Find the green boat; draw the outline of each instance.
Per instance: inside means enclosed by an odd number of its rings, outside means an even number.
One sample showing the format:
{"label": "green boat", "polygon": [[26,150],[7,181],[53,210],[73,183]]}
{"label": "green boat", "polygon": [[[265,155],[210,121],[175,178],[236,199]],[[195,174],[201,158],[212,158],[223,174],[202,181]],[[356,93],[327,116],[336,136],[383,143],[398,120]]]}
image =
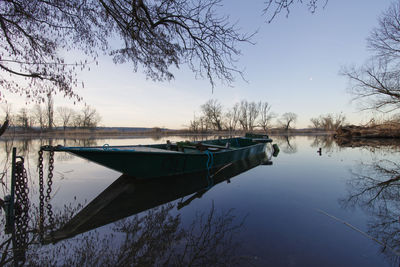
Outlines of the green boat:
{"label": "green boat", "polygon": [[127,175],[139,178],[150,178],[176,175],[214,169],[258,154],[276,154],[277,146],[271,146],[271,138],[255,138],[240,137],[233,138],[210,140],[198,142],[180,142],[173,144],[168,141],[164,144],[125,146],[107,146],[87,147],[43,146],[41,149],[45,151],[58,151],[71,153]]}

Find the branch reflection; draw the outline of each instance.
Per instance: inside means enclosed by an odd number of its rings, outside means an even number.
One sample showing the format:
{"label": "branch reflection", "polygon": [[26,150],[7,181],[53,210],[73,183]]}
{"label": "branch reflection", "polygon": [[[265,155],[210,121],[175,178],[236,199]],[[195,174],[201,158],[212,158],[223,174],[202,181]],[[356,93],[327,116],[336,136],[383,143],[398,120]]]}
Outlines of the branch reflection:
{"label": "branch reflection", "polygon": [[294,140],[295,139],[294,136],[282,135],[277,135],[279,136],[274,136],[274,140],[278,145],[281,151],[286,154],[293,154],[297,153],[298,149],[297,150],[297,145]]}
{"label": "branch reflection", "polygon": [[367,225],[369,234],[373,237],[385,244],[382,252],[384,253],[395,262],[399,261],[398,256],[394,255],[391,250],[398,252],[400,251],[400,187],[400,163],[385,159],[369,163],[361,163],[355,168],[351,170],[351,178],[348,183],[348,195],[345,199],[339,200],[344,207],[359,207],[366,211],[370,218]]}
{"label": "branch reflection", "polygon": [[244,224],[237,221],[231,210],[217,214],[213,204],[208,213],[201,213],[195,217],[189,226],[183,226],[181,217],[173,212],[174,205],[167,204],[148,211],[144,214],[137,215],[123,219],[107,227],[105,231],[97,230],[84,234],[76,238],[65,240],[53,246],[41,247],[37,245],[34,249],[30,249],[27,262],[28,266],[162,266],[231,266],[245,263],[245,258],[238,256],[238,243],[234,242],[234,236]]}

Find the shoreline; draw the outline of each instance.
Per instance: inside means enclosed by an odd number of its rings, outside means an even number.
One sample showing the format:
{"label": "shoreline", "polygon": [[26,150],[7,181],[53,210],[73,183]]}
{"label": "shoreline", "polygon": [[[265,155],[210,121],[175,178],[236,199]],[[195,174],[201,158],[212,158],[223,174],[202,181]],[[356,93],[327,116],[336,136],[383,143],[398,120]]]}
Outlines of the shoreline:
{"label": "shoreline", "polygon": [[[115,139],[142,138],[140,137],[158,137],[160,138],[170,136],[183,136],[181,137],[200,136],[244,136],[245,131],[238,131],[232,132],[226,131],[194,132],[190,132],[186,130],[173,130],[155,131],[151,130],[147,131],[128,131],[85,129],[75,129],[71,130],[60,130],[44,131],[40,132],[36,131],[24,131],[26,132],[7,130],[0,138],[0,140],[31,139],[92,139],[96,138]],[[270,136],[326,136],[333,135],[335,132],[309,129],[293,129],[289,131],[273,129],[267,133]],[[255,133],[265,134],[263,131],[252,131]]]}

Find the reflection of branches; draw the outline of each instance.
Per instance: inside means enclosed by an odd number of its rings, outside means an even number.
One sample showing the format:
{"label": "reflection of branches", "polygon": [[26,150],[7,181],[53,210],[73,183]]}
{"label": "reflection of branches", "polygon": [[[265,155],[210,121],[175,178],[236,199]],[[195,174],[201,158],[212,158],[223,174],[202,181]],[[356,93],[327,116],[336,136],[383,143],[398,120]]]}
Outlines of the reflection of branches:
{"label": "reflection of branches", "polygon": [[[359,206],[367,211],[371,216],[368,226],[368,233],[385,244],[389,248],[397,250],[400,248],[400,227],[399,223],[400,205],[400,164],[389,160],[382,160],[369,164],[365,164],[361,163],[358,171],[351,170],[352,178],[348,184],[349,188],[349,196],[345,199],[341,200],[342,205],[346,207],[350,207]],[[387,256],[393,256],[391,253]]]}
{"label": "reflection of branches", "polygon": [[387,153],[399,152],[400,150],[400,141],[396,139],[387,138],[387,139],[364,138],[363,138],[337,138],[339,139],[335,139],[335,141],[339,147],[359,147],[366,150],[374,153],[378,152]]}
{"label": "reflection of branches", "polygon": [[319,148],[323,148],[324,150],[329,152],[333,150],[334,147],[335,149],[335,141],[332,135],[323,135],[319,136],[314,136],[309,138],[312,138],[312,142],[310,146],[312,147]]}
{"label": "reflection of branches", "polygon": [[214,206],[212,206],[210,213],[206,216],[203,214],[197,214],[191,225],[184,233],[183,239],[184,247],[183,252],[179,253],[174,253],[170,263],[174,266],[236,266],[241,260],[239,257],[234,257],[233,251],[237,251],[238,245],[233,242],[234,234],[242,227],[243,223],[237,225],[233,225],[235,217],[231,214],[233,210],[229,210],[216,218]]}
{"label": "reflection of branches", "polygon": [[[213,205],[208,213],[198,213],[190,224],[186,227],[182,225],[180,215],[172,213],[174,205],[167,204],[148,211],[144,214],[135,215],[121,220],[110,226],[106,226],[109,231],[104,232],[96,230],[83,234],[79,237],[62,241],[56,245],[40,247],[37,243],[37,235],[31,231],[29,244],[30,248],[27,252],[27,266],[34,266],[162,266],[231,266],[243,263],[244,259],[237,255],[238,243],[233,242],[235,235],[244,223],[236,223],[236,219],[231,210],[217,214]],[[63,210],[55,213],[56,224],[60,226],[70,219],[81,205],[66,205]],[[3,254],[2,263],[10,262],[13,256],[7,252],[10,248],[10,241],[4,236],[2,247]],[[32,216],[33,220],[38,220],[37,212]],[[32,221],[33,226],[36,224]]]}
{"label": "reflection of branches", "polygon": [[155,134],[157,135],[152,135],[150,138],[154,141],[159,141],[163,136],[159,134]]}
{"label": "reflection of branches", "polygon": [[365,164],[361,163],[360,167],[360,172],[355,172],[351,171],[353,177],[349,185],[351,188],[351,193],[346,202],[349,204],[353,205],[361,201],[362,206],[369,206],[379,204],[374,201],[379,200],[389,201],[393,200],[398,201],[398,197],[400,186],[400,165],[390,160],[381,160],[372,164]]}
{"label": "reflection of branches", "polygon": [[287,154],[292,154],[297,153],[297,147],[296,143],[293,142],[294,137],[292,136],[285,135],[283,136],[274,136],[274,141],[278,144],[281,151]]}

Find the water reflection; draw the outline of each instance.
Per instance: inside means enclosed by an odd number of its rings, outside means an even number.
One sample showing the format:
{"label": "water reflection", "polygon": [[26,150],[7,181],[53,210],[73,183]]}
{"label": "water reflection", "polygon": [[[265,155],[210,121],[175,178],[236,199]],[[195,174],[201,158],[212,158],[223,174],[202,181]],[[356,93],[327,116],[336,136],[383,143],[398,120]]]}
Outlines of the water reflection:
{"label": "water reflection", "polygon": [[[254,167],[264,163],[268,164],[268,159],[263,155],[259,155],[227,165],[217,170],[209,176],[208,172],[202,172],[170,177],[162,177],[155,179],[136,179],[127,175],[122,175],[113,183],[90,203],[79,213],[66,224],[57,231],[51,233],[51,235],[45,238],[45,242],[56,242],[60,240],[65,239],[126,217],[172,201],[177,199],[182,198],[178,205],[180,209],[185,205],[190,204],[190,201],[184,201],[183,198],[191,194],[197,197],[200,197],[214,186]],[[195,199],[191,197],[187,199]]]}
{"label": "water reflection", "polygon": [[[30,218],[24,222],[28,227],[13,232],[11,238],[2,234],[2,259],[0,263],[6,264],[12,261],[17,265],[41,266],[45,265],[50,266],[60,265],[69,266],[127,265],[136,266],[164,265],[183,266],[193,265],[202,266],[230,266],[249,262],[246,258],[239,256],[237,243],[233,237],[243,225],[243,221],[236,219],[232,209],[218,214],[213,204],[207,212],[202,212],[195,216],[191,224],[183,226],[180,216],[173,207],[181,208],[190,204],[193,199],[201,197],[214,186],[261,164],[270,165],[270,161],[263,154],[223,166],[211,173],[203,172],[153,179],[136,179],[123,174],[84,208],[82,203],[74,202],[53,211],[42,201],[38,205],[32,205]],[[21,244],[15,242],[21,235],[26,237],[25,243]],[[178,199],[182,199],[174,204],[170,203]],[[50,243],[57,243],[53,246],[49,246]]]}
{"label": "water reflection", "polygon": [[312,147],[316,148],[320,148],[325,151],[327,152],[331,152],[336,146],[335,140],[333,136],[331,135],[323,135],[319,136],[315,136],[309,137],[312,141],[313,142],[309,145]]}
{"label": "water reflection", "polygon": [[337,138],[339,139],[335,139],[335,141],[339,147],[350,147],[354,148],[356,147],[369,150],[369,151],[373,152],[381,150],[385,150],[389,152],[398,151],[400,151],[400,140],[391,138],[382,139],[360,138]]}
{"label": "water reflection", "polygon": [[[86,142],[77,140],[32,140],[28,146],[26,157],[30,165],[26,167],[32,178],[29,182],[31,204],[25,265],[39,266],[70,265],[88,266],[99,265],[122,265],[127,261],[137,264],[170,265],[189,265],[191,261],[198,265],[218,265],[211,262],[217,257],[226,261],[226,265],[285,266],[394,266],[399,262],[389,248],[399,250],[400,212],[398,183],[397,178],[400,174],[399,146],[340,147],[328,137],[323,136],[303,137],[273,137],[281,146],[296,147],[297,153],[291,153],[293,149],[282,151],[272,166],[252,168],[235,178],[228,179],[224,173],[235,169],[227,167],[212,174],[214,187],[209,188],[206,176],[200,178],[174,179],[168,183],[151,186],[156,182],[131,180],[124,176],[117,180],[120,174],[66,153],[56,153],[56,164],[51,202],[54,214],[54,226],[49,225],[47,211],[42,241],[39,232],[40,205],[36,169],[39,146],[45,144],[76,146]],[[0,265],[11,265],[18,247],[13,247],[12,237],[0,230]],[[200,249],[217,247],[215,245],[198,247],[205,243],[214,244],[219,240],[200,239],[202,233],[212,232],[210,229],[221,229],[227,239],[224,246],[210,251]],[[97,145],[153,144],[151,138],[140,137],[128,139],[96,139]],[[12,147],[27,147],[15,141],[0,141],[0,162],[9,175],[10,160],[6,163]],[[386,248],[346,226],[316,211],[317,208],[355,226],[373,238],[386,244]],[[165,143],[167,139],[173,142],[193,138],[164,136],[158,143]],[[202,262],[193,253],[200,250],[207,261]],[[107,187],[122,193],[104,195]],[[8,180],[4,178],[3,193],[9,191]],[[4,227],[5,221],[3,212],[0,218],[0,227]],[[315,152],[321,147],[323,156],[319,157]],[[186,257],[182,261],[182,254],[187,246]],[[162,247],[157,247],[156,238],[160,240]],[[98,196],[104,201],[94,202]],[[141,201],[140,196],[151,200]],[[247,162],[245,169],[253,165]],[[210,213],[212,224],[208,224]],[[158,193],[164,188],[165,194]],[[228,258],[229,253],[236,255]],[[234,228],[232,232],[224,231]]]}
{"label": "water reflection", "polygon": [[295,137],[293,136],[283,135],[281,136],[275,136],[273,137],[274,141],[275,142],[277,143],[279,147],[282,152],[288,154],[292,154],[297,153],[298,149],[297,150],[297,145],[295,141]]}
{"label": "water reflection", "polygon": [[366,211],[369,215],[369,220],[367,226],[368,230],[368,234],[372,236],[376,241],[382,245],[382,252],[394,262],[399,262],[400,250],[400,164],[390,160],[385,159],[381,160],[376,160],[371,163],[359,163],[358,166],[351,169],[351,178],[348,182],[348,196],[344,199],[339,200],[344,208],[355,207],[359,207]]}
{"label": "water reflection", "polygon": [[93,231],[76,239],[70,239],[45,250],[41,249],[31,250],[27,263],[31,266],[56,266],[60,265],[67,266],[190,266],[233,266],[244,263],[245,259],[238,256],[238,243],[233,242],[233,237],[242,226],[242,222],[236,220],[231,211],[218,214],[212,205],[209,212],[200,214],[195,218],[189,227],[183,227],[180,216],[173,213],[173,205],[168,204],[152,209],[140,216],[136,215],[119,221],[112,225],[111,230],[104,233],[97,231]]}

